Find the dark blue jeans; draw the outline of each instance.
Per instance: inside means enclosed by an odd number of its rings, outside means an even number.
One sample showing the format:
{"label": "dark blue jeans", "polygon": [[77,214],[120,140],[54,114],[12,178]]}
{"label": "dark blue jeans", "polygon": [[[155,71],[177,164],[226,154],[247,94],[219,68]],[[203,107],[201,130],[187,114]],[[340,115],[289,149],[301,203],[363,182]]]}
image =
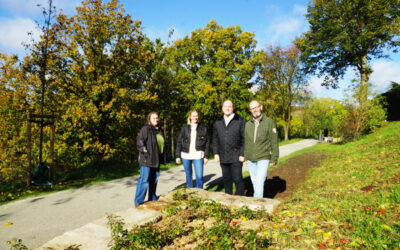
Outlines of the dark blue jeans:
{"label": "dark blue jeans", "polygon": [[202,157],[202,159],[190,160],[182,158],[182,161],[186,175],[186,182],[188,187],[191,188],[193,187],[192,172],[192,162],[195,171],[196,179],[196,187],[202,189],[203,187],[203,166],[204,162]]}
{"label": "dark blue jeans", "polygon": [[138,180],[136,189],[135,200],[134,199],[135,204],[140,204],[144,203],[144,201],[146,194],[148,188],[148,200],[150,201],[154,200],[158,200],[158,197],[156,195],[156,189],[159,176],[160,172],[160,168],[152,168],[145,166],[141,166],[140,169],[140,176]]}

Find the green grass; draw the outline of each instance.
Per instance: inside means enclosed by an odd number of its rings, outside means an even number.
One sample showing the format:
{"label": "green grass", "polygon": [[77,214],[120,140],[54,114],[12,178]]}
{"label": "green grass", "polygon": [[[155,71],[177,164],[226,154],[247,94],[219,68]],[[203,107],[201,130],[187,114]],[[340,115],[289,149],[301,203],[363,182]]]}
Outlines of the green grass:
{"label": "green grass", "polygon": [[[309,151],[322,151],[328,156],[319,167],[312,168],[306,181],[302,183],[295,194],[288,200],[282,200],[283,204],[274,215],[271,221],[266,222],[262,232],[267,232],[266,236],[272,239],[272,249],[285,249],[289,248],[298,249],[333,249],[337,248],[354,249],[360,248],[375,249],[399,249],[400,239],[400,122],[393,122],[388,124],[374,133],[363,137],[357,141],[344,144],[319,144],[296,152],[280,159],[276,169],[291,158]],[[222,182],[209,187],[209,191],[224,191]],[[244,178],[248,177],[248,172],[244,172]]]}
{"label": "green grass", "polygon": [[311,150],[324,150],[330,156],[318,167],[312,169],[307,180],[301,186],[290,201],[286,201],[281,208],[275,215],[273,221],[267,223],[268,234],[276,244],[276,248],[299,248],[303,249],[314,248],[339,248],[399,249],[400,235],[400,122],[391,123],[372,134],[364,137],[360,140],[342,145],[321,144]]}
{"label": "green grass", "polygon": [[279,141],[279,146],[281,146],[291,144],[305,139],[303,138],[293,138],[295,139],[291,139],[287,141],[281,140],[283,141]]}

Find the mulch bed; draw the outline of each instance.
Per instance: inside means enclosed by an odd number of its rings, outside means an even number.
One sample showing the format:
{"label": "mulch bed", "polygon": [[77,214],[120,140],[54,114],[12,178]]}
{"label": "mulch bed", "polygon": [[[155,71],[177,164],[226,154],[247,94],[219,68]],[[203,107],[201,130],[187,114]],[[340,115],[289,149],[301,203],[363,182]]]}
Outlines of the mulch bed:
{"label": "mulch bed", "polygon": [[[318,151],[311,152],[307,152],[293,158],[292,158],[285,163],[274,169],[268,172],[267,180],[264,185],[264,198],[284,199],[289,198],[295,192],[299,185],[298,184],[303,182],[306,179],[309,169],[319,166],[321,161],[325,159],[326,155],[322,152]],[[250,177],[244,178],[245,188],[245,192],[246,196],[253,196],[253,192],[254,193]]]}

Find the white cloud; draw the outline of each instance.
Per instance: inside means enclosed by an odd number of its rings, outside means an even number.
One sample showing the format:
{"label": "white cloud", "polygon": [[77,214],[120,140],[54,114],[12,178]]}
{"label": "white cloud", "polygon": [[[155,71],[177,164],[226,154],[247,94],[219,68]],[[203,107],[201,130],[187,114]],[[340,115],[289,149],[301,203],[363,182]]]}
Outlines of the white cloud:
{"label": "white cloud", "polygon": [[321,85],[323,81],[324,80],[317,77],[316,78],[315,76],[310,79],[308,87],[308,90],[312,92],[313,96],[319,96],[323,90],[324,87],[322,86]]}
{"label": "white cloud", "polygon": [[36,25],[34,21],[28,18],[17,18],[13,19],[5,18],[0,18],[0,46],[5,50],[22,51],[24,48],[21,42],[29,42],[28,32],[32,32],[34,40],[39,40],[39,32],[36,28]]}
{"label": "white cloud", "polygon": [[303,15],[307,13],[307,6],[299,5],[300,4],[295,4],[293,8],[293,14],[298,14]]}
{"label": "white cloud", "polygon": [[301,27],[301,23],[298,19],[291,17],[277,22],[270,26],[269,25],[268,32],[273,35],[270,42],[275,43],[279,40],[288,40],[293,39],[296,34],[298,33]]}
{"label": "white cloud", "polygon": [[386,91],[391,85],[392,81],[396,82],[400,82],[400,64],[392,61],[377,61],[379,62],[375,62],[372,66],[373,72],[370,77],[370,81],[373,85],[372,91],[373,90],[379,93]]}
{"label": "white cloud", "polygon": [[[317,76],[313,76],[309,81],[308,89],[312,94],[315,97],[321,98],[319,97],[330,98],[339,100],[343,100],[345,98],[345,94],[343,89],[341,88],[334,89],[331,87],[322,86],[321,84],[323,83],[323,78],[318,78]],[[339,82],[339,86],[340,85],[344,82]]]}

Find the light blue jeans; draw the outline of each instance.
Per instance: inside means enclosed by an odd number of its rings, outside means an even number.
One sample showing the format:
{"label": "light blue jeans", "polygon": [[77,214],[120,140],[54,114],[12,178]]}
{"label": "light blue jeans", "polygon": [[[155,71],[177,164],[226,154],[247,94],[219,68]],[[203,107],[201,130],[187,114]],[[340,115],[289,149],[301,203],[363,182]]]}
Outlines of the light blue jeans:
{"label": "light blue jeans", "polygon": [[190,160],[182,158],[182,161],[186,175],[186,182],[188,187],[191,188],[193,187],[192,172],[192,162],[195,171],[196,179],[196,187],[202,189],[203,187],[203,172],[204,158],[200,159]]}
{"label": "light blue jeans", "polygon": [[252,161],[248,161],[248,168],[250,173],[250,177],[253,185],[254,193],[254,197],[257,198],[263,198],[264,190],[264,185],[267,175],[267,173],[269,165],[269,160],[262,160],[254,162]]}

